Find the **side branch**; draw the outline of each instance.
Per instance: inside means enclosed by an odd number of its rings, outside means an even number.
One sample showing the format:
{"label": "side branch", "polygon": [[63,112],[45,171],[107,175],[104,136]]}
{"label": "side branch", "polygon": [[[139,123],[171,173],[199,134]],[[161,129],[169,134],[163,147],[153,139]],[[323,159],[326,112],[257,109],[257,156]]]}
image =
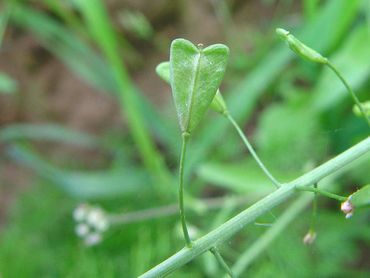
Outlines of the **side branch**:
{"label": "side branch", "polygon": [[159,277],[164,277],[192,260],[196,257],[213,247],[220,245],[242,229],[248,224],[252,223],[256,218],[280,204],[294,194],[296,187],[301,186],[306,186],[314,184],[360,157],[370,151],[370,137],[367,138],[339,155],[323,164],[293,181],[283,185],[275,191],[240,213],[209,233],[195,241],[193,243],[191,248],[185,247],[164,261],[147,272],[140,276],[140,278]]}

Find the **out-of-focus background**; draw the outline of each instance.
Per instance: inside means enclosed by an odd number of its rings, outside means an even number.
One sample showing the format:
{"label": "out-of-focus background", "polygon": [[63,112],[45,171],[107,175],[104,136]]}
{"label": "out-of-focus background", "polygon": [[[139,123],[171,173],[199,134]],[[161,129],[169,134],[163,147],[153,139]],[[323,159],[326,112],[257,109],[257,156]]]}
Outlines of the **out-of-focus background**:
{"label": "out-of-focus background", "polygon": [[[231,54],[226,75],[221,89],[231,112],[241,126],[272,173],[281,181],[288,181],[311,169],[366,137],[368,133],[366,123],[352,113],[353,103],[343,86],[330,70],[296,57],[275,34],[275,28],[282,27],[291,31],[301,40],[331,59],[343,74],[362,101],[370,100],[370,4],[368,0],[307,0],[303,1],[181,0],[110,0],[22,1],[1,2],[0,62],[0,277],[136,277],[183,247],[183,241],[176,207],[177,169],[180,147],[180,135],[169,86],[155,75],[156,64],[169,59],[169,45],[174,38],[182,37],[206,45],[222,42],[230,47]],[[337,202],[320,196],[315,227],[317,238],[312,245],[301,243],[311,224],[311,193],[302,193],[259,219],[220,248],[227,263],[236,268],[241,277],[370,277],[370,210],[356,211],[352,219],[345,219]],[[200,237],[274,189],[247,152],[231,127],[220,115],[210,111],[190,142],[186,171],[187,212],[193,238]],[[321,183],[344,197],[369,182],[370,157],[368,156]],[[204,254],[174,273],[171,277],[220,277],[224,274],[210,254]],[[264,249],[261,238],[278,223],[283,229],[275,233]],[[256,246],[257,253],[247,253],[250,246]]]}

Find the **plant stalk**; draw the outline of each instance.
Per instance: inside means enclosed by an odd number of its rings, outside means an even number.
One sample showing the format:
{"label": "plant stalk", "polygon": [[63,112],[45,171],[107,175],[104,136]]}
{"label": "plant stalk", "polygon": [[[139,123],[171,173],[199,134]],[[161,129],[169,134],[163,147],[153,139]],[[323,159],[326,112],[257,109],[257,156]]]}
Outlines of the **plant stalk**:
{"label": "plant stalk", "polygon": [[190,239],[186,223],[184,204],[184,169],[186,150],[189,135],[185,133],[182,136],[182,144],[180,160],[179,167],[179,190],[178,194],[179,202],[179,208],[180,216],[185,242],[187,247],[191,247],[191,239]]}
{"label": "plant stalk", "polygon": [[225,271],[229,276],[229,277],[233,278],[236,276],[234,276],[232,271],[225,261],[224,260],[222,256],[216,247],[214,247],[210,249],[210,251],[215,257],[219,264]]}
{"label": "plant stalk", "polygon": [[328,197],[332,199],[334,199],[338,201],[343,202],[347,200],[347,197],[341,196],[330,192],[325,190],[320,189],[316,187],[304,186],[300,186],[296,188],[297,190],[302,191],[314,192],[316,195],[316,193]]}
{"label": "plant stalk", "polygon": [[296,188],[300,186],[307,186],[319,182],[320,180],[337,171],[370,151],[370,137],[367,138],[330,160],[309,172],[294,180],[288,183],[284,184],[278,189],[265,197],[212,231],[192,243],[192,247],[182,249],[164,261],[140,276],[140,278],[163,277],[168,275],[208,250],[223,243],[251,223],[258,217],[285,201],[296,192]]}
{"label": "plant stalk", "polygon": [[348,83],[341,74],[335,66],[328,60],[328,62],[326,64],[337,76],[341,81],[351,96],[353,100],[360,110],[369,127],[370,127],[370,118],[367,116],[366,112],[361,103],[354,92],[353,91]]}
{"label": "plant stalk", "polygon": [[235,263],[232,267],[232,270],[235,276],[241,275],[248,267],[284,230],[294,219],[298,215],[304,210],[312,199],[312,196],[304,195],[299,198],[292,204],[288,207],[274,224],[249,247],[246,251],[241,254]]}
{"label": "plant stalk", "polygon": [[278,189],[281,185],[273,176],[265,166],[256,153],[251,144],[239,126],[233,118],[228,112],[226,115],[227,118],[236,130],[238,134],[249,151],[259,166],[266,175]]}

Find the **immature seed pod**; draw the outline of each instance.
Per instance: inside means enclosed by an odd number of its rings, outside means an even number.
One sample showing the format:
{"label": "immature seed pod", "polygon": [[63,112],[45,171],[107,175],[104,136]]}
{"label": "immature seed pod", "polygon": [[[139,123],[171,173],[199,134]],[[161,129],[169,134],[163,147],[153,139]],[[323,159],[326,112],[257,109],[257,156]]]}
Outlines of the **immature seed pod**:
{"label": "immature seed pod", "polygon": [[221,83],[225,72],[229,53],[228,47],[222,44],[215,44],[204,48],[196,46],[189,41],[184,39],[176,39],[171,43],[170,54],[170,82],[174,101],[180,126],[182,133],[187,133],[191,134],[195,127],[197,126],[212,102]]}
{"label": "immature seed pod", "polygon": [[[361,104],[365,112],[366,116],[370,116],[370,101],[365,101],[367,102],[362,102]],[[358,105],[354,105],[353,108],[353,112],[356,116],[361,117],[363,117],[363,115]]]}
{"label": "immature seed pod", "polygon": [[324,57],[319,53],[313,49],[304,44],[290,33],[290,32],[281,28],[277,28],[276,31],[277,35],[283,40],[287,42],[290,49],[300,56],[310,61],[317,63],[326,64],[328,63],[328,59]]}
{"label": "immature seed pod", "polygon": [[[228,110],[225,102],[219,90],[217,90],[216,94],[212,101],[210,105],[210,108],[219,113],[226,115],[228,114]],[[170,84],[170,66],[168,60],[157,65],[156,70],[157,75],[163,80],[167,83]]]}
{"label": "immature seed pod", "polygon": [[228,114],[228,110],[225,102],[219,90],[217,90],[216,94],[211,103],[210,107],[217,112],[221,114],[226,115]]}

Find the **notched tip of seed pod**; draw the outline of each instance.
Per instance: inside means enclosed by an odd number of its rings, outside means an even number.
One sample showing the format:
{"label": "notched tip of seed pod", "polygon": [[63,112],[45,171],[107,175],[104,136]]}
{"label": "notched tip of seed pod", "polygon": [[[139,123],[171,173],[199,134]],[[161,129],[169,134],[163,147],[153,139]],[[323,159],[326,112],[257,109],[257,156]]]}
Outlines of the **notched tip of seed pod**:
{"label": "notched tip of seed pod", "polygon": [[304,237],[303,240],[302,240],[305,245],[309,245],[313,244],[317,236],[317,234],[313,231],[310,230]]}
{"label": "notched tip of seed pod", "polygon": [[354,212],[354,207],[351,201],[351,196],[349,196],[347,200],[342,203],[341,204],[341,211],[345,214],[345,218],[348,219],[352,217]]}
{"label": "notched tip of seed pod", "polygon": [[198,53],[199,51],[197,47],[191,42],[188,40],[182,38],[178,38],[173,40],[170,47],[170,51],[171,51],[175,48],[180,48],[185,49],[191,52],[192,53]]}
{"label": "notched tip of seed pod", "polygon": [[285,38],[288,34],[289,36],[289,31],[286,30],[282,28],[276,28],[276,34],[281,38]]}

